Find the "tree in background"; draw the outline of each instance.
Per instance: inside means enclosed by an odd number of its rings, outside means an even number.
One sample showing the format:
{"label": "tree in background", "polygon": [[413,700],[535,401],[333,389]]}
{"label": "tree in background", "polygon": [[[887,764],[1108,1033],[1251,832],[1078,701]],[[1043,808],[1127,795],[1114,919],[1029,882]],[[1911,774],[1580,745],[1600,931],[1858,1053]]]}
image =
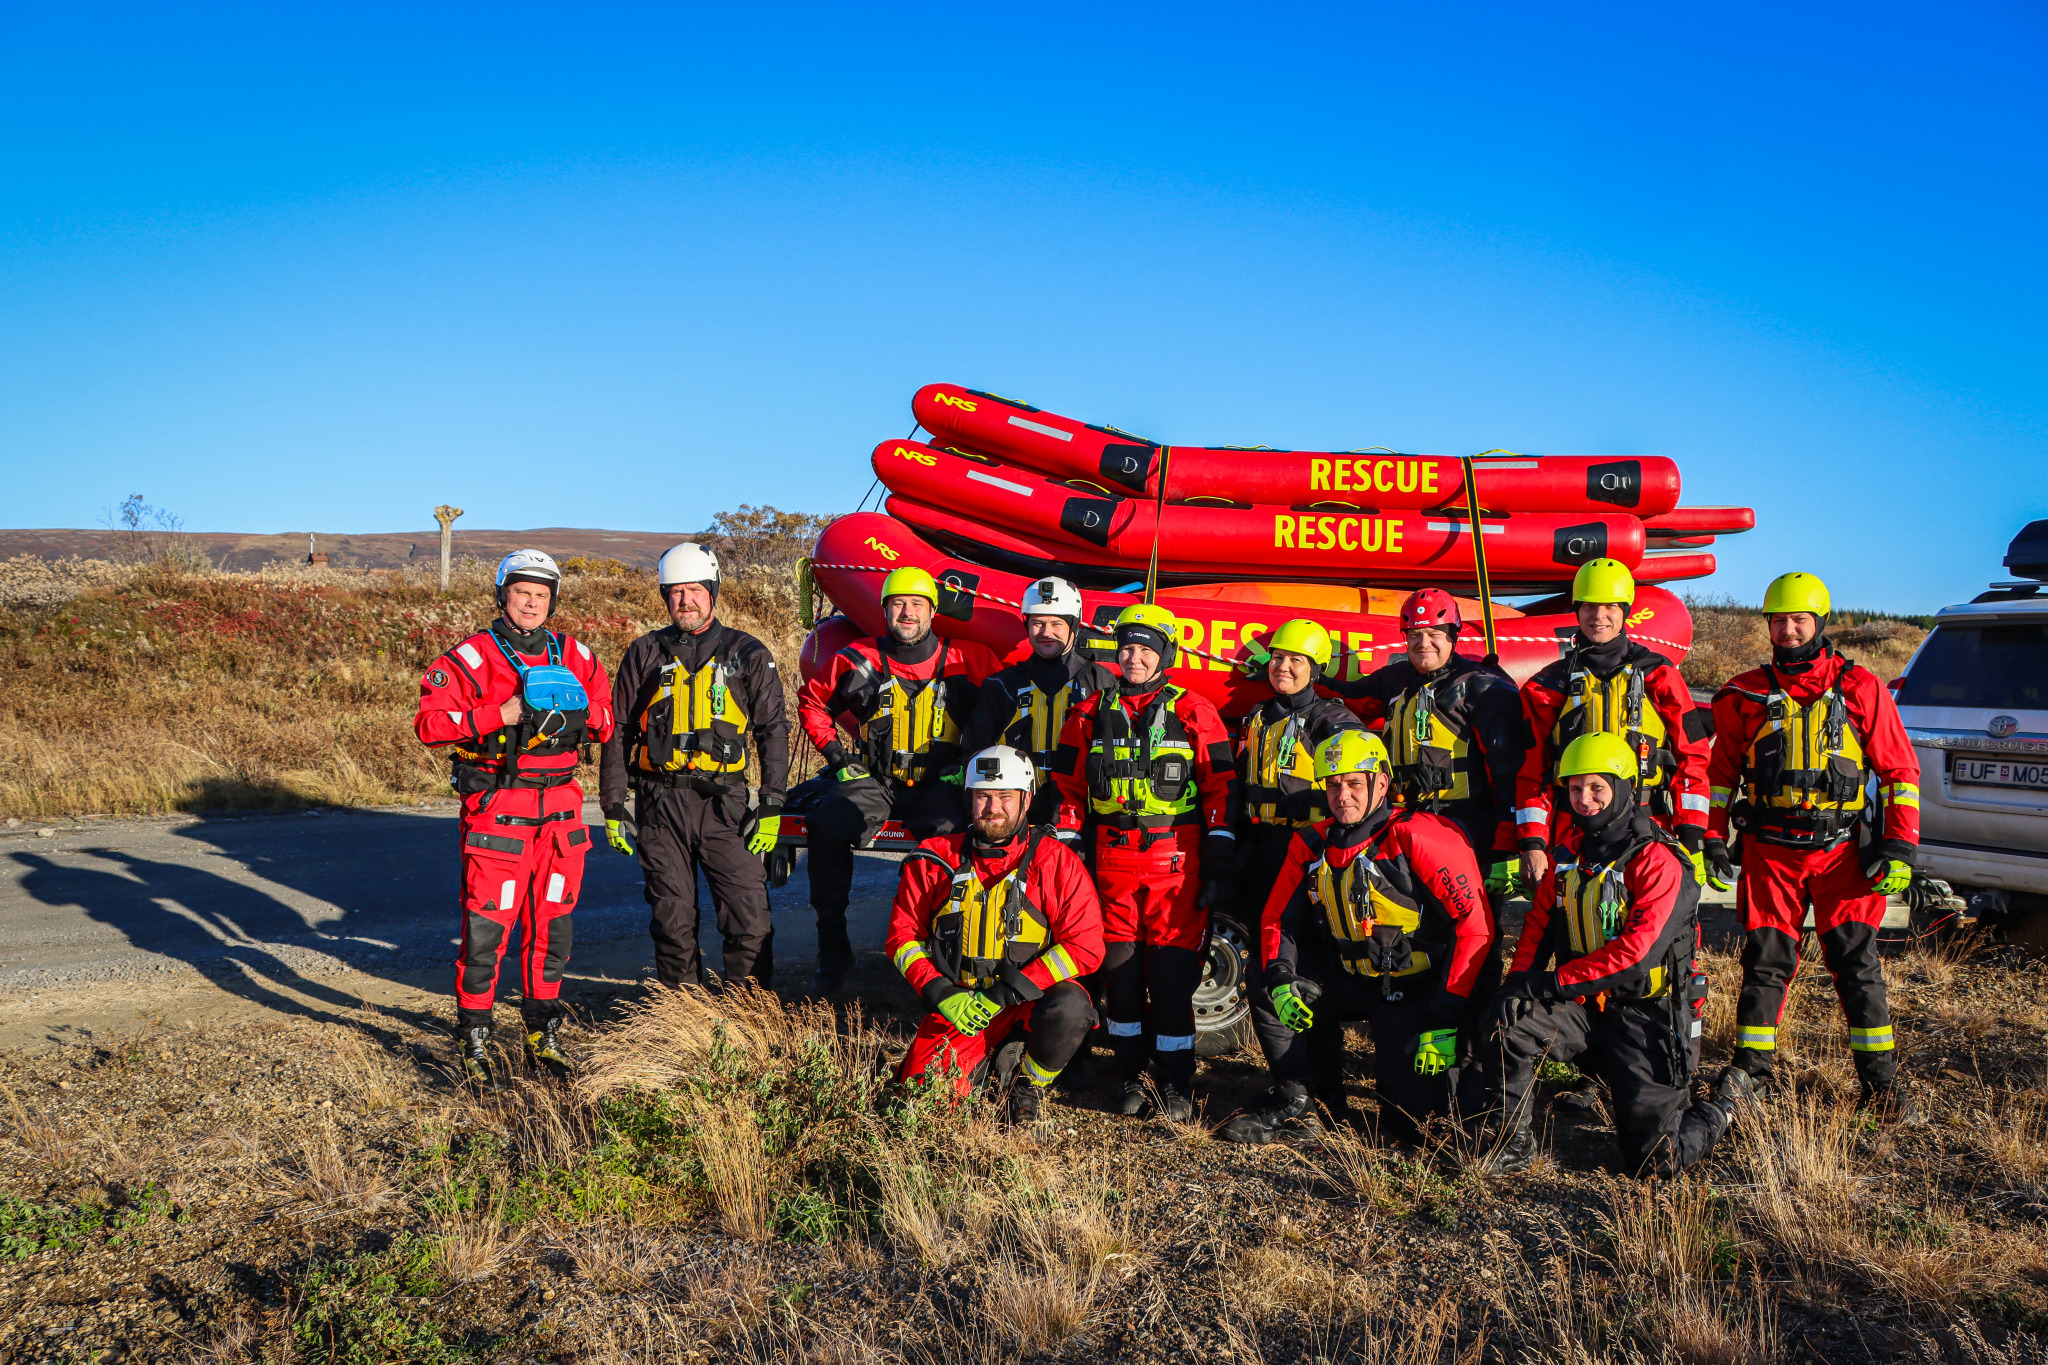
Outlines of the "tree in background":
{"label": "tree in background", "polygon": [[834,518],[827,516],[783,511],[774,507],[743,504],[735,511],[717,513],[712,519],[710,533],[703,542],[719,556],[721,563],[730,569],[793,570],[798,559],[809,554],[819,534]]}

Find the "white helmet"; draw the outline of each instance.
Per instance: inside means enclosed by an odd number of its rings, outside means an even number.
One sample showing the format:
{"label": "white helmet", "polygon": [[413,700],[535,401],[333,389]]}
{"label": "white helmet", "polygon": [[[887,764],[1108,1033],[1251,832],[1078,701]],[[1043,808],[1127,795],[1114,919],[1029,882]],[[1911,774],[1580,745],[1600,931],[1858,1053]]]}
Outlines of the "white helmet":
{"label": "white helmet", "polygon": [[980,750],[968,763],[965,784],[967,789],[1019,790],[1028,792],[1034,790],[1036,779],[1034,766],[1028,757],[1013,747],[996,745]]}
{"label": "white helmet", "polygon": [[514,582],[542,583],[549,587],[549,618],[553,615],[561,594],[562,573],[555,560],[545,552],[531,548],[513,551],[502,559],[496,572],[495,597],[501,609],[506,605],[508,586]]}
{"label": "white helmet", "polygon": [[1026,589],[1022,611],[1025,616],[1050,615],[1065,617],[1078,623],[1084,609],[1079,591],[1072,583],[1058,577],[1047,577],[1034,582]]}
{"label": "white helmet", "polygon": [[658,587],[664,592],[671,586],[686,583],[703,583],[708,586],[715,601],[720,583],[720,566],[714,553],[695,542],[682,542],[672,547],[661,556],[657,566]]}

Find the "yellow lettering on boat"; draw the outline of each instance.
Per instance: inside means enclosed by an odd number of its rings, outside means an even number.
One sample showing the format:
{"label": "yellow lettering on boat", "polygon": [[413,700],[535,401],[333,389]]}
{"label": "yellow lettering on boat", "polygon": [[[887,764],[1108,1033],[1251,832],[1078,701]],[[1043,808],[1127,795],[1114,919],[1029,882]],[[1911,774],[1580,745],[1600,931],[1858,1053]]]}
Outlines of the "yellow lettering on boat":
{"label": "yellow lettering on boat", "polygon": [[1310,490],[1329,490],[1330,461],[1325,459],[1311,459],[1310,464]]}
{"label": "yellow lettering on boat", "polygon": [[1339,547],[1348,553],[1356,550],[1359,546],[1352,540],[1352,533],[1357,527],[1359,519],[1350,517],[1340,519],[1338,529]]}
{"label": "yellow lettering on boat", "polygon": [[1274,546],[1281,548],[1293,548],[1293,535],[1294,525],[1293,516],[1286,514],[1276,514],[1274,521]]}
{"label": "yellow lettering on boat", "polygon": [[947,394],[943,392],[934,393],[934,400],[939,403],[951,406],[966,412],[976,411],[977,403],[968,399]]}

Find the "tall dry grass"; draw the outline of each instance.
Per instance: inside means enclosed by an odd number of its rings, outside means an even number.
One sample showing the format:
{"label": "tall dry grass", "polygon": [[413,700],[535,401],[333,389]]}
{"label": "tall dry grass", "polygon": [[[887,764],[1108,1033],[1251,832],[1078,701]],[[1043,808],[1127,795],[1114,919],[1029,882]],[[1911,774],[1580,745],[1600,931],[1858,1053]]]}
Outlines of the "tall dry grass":
{"label": "tall dry grass", "polygon": [[[491,566],[472,560],[460,565],[447,595],[423,571],[362,575],[280,566],[256,573],[186,573],[157,564],[125,567],[89,561],[0,565],[0,655],[12,684],[0,698],[0,816],[47,818],[84,813],[148,813],[240,807],[379,804],[447,795],[446,762],[415,741],[411,726],[421,674],[439,654],[492,619]],[[650,574],[607,570],[569,576],[555,625],[589,643],[610,670],[634,637],[667,623]],[[756,565],[734,572],[721,599],[721,619],[759,635],[781,661],[786,690],[794,688],[800,639],[793,581],[777,567]],[[595,772],[584,772],[586,791],[595,791]]]}

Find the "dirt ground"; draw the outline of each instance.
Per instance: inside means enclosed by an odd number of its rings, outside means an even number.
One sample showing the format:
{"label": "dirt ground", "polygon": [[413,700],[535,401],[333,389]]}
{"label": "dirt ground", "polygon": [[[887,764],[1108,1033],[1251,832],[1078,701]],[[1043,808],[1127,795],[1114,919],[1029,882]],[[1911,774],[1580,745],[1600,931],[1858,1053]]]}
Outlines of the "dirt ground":
{"label": "dirt ground", "polygon": [[[343,1023],[208,1012],[172,998],[84,1044],[0,1055],[0,1360],[545,1361],[871,1360],[2039,1360],[2048,1319],[2048,972],[2012,948],[1921,940],[1889,960],[1904,1068],[1928,1123],[1892,1126],[1855,1113],[1839,1013],[1817,969],[1795,986],[1784,1063],[1796,1087],[1751,1114],[1695,1176],[1651,1185],[1613,1171],[1603,1108],[1545,1107],[1547,1158],[1528,1176],[1494,1175],[1450,1134],[1420,1152],[1383,1148],[1341,1129],[1258,1150],[1216,1142],[1212,1128],[1264,1087],[1252,1053],[1207,1063],[1199,1121],[1183,1126],[1111,1116],[1104,1058],[1074,1069],[1047,1123],[1022,1134],[1000,1128],[983,1105],[890,1111],[873,1080],[911,1029],[913,1001],[871,952],[837,1011],[661,991],[585,971],[571,988],[585,1073],[574,1088],[531,1079],[482,1097],[451,1081],[440,999],[371,996]],[[1725,911],[1714,917],[1709,1056],[1727,1055],[1736,975]],[[1576,1085],[1561,1067],[1544,1088],[1553,1099]]]}

